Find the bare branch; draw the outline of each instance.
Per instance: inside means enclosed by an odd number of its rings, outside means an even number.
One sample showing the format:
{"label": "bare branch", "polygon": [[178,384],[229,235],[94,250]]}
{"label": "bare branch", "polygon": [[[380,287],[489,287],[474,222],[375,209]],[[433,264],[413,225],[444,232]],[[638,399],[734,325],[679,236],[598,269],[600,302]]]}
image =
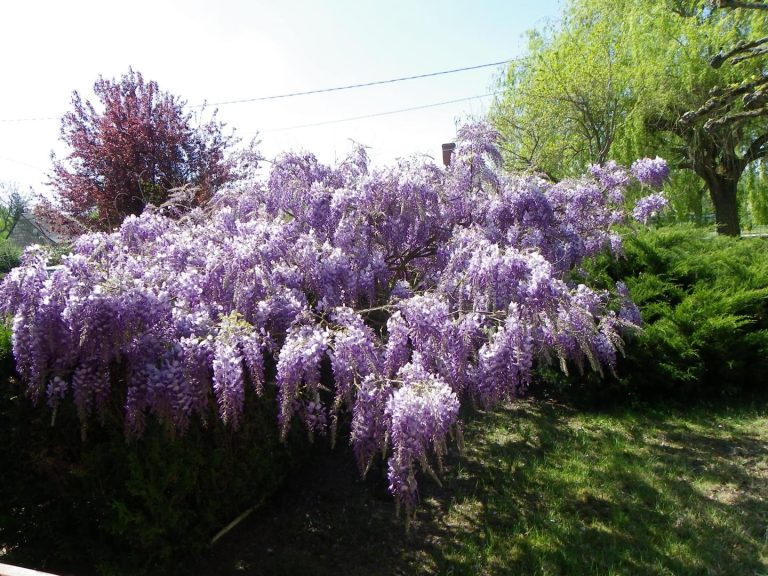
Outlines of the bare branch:
{"label": "bare branch", "polygon": [[764,52],[764,50],[758,51],[754,50],[768,43],[768,35],[759,39],[749,42],[741,42],[735,45],[732,49],[727,52],[722,51],[709,60],[710,65],[714,68],[719,68],[728,60],[738,55],[749,53],[745,56],[742,56],[732,61],[733,64],[756,56]]}
{"label": "bare branch", "polygon": [[707,131],[711,131],[712,129],[735,123],[736,121],[763,116],[768,116],[768,107],[761,108],[732,113],[718,118],[710,118],[704,125],[704,129]]}
{"label": "bare branch", "polygon": [[731,9],[740,8],[751,9],[768,10],[768,3],[762,2],[754,2],[735,0],[715,0],[715,7],[720,8]]}

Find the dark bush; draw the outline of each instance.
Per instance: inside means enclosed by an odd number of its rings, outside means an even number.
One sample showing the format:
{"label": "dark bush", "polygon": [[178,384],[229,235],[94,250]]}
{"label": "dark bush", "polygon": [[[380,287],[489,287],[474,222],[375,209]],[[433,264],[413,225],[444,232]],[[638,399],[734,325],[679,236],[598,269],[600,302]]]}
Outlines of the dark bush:
{"label": "dark bush", "polygon": [[612,402],[623,398],[646,400],[663,398],[683,401],[714,398],[753,390],[768,383],[768,239],[756,238],[738,239],[716,235],[708,230],[687,225],[677,225],[654,230],[627,231],[624,239],[625,257],[616,261],[606,257],[594,261],[584,273],[599,278],[607,288],[620,279],[625,282],[641,311],[644,323],[643,332],[627,340],[625,357],[619,361],[617,375],[601,381],[593,375],[573,375],[566,379],[549,369],[540,371],[546,389],[556,388],[574,398],[594,402]]}
{"label": "dark bush", "polygon": [[204,552],[213,535],[249,507],[256,505],[278,488],[290,463],[290,447],[279,442],[274,399],[266,402],[248,398],[248,417],[239,431],[227,429],[213,413],[207,423],[195,422],[184,436],[175,436],[151,421],[142,438],[126,439],[120,422],[93,423],[84,439],[72,403],[63,403],[52,427],[52,413],[44,406],[34,406],[24,395],[21,384],[5,371],[0,386],[0,492],[0,546],[7,549],[3,561],[57,572],[122,574],[187,573],[191,562]]}

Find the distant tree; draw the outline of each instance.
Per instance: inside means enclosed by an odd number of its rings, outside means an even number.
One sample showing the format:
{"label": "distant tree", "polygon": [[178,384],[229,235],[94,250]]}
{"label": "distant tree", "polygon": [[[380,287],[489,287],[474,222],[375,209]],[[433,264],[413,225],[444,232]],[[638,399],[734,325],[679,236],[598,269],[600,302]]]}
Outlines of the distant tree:
{"label": "distant tree", "polygon": [[57,159],[52,153],[53,168],[48,177],[58,196],[55,202],[42,201],[38,211],[59,230],[78,233],[87,230],[109,230],[120,224],[127,215],[140,213],[147,204],[162,204],[167,198],[170,190],[186,186],[194,190],[194,202],[201,203],[210,198],[215,190],[237,178],[236,161],[226,153],[237,142],[234,136],[223,132],[224,125],[216,120],[215,111],[211,120],[201,125],[195,125],[192,113],[184,111],[185,101],[159,89],[157,82],[144,80],[141,74],[131,69],[118,81],[98,77],[93,90],[101,105],[97,107],[75,91],[72,96],[72,109],[62,117],[61,139],[71,149],[64,160]]}
{"label": "distant tree", "polygon": [[16,184],[4,183],[0,183],[0,239],[7,239],[13,231],[20,218],[29,206],[29,197],[21,193]]}

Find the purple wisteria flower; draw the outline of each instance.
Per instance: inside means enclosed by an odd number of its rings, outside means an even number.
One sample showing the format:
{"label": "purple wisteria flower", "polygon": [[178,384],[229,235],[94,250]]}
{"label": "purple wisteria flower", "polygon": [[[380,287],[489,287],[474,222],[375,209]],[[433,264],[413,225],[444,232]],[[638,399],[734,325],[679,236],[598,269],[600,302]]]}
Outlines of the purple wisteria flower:
{"label": "purple wisteria flower", "polygon": [[351,429],[351,441],[357,462],[362,475],[365,476],[377,453],[381,452],[383,447],[388,445],[388,418],[385,413],[387,404],[393,392],[394,382],[390,379],[368,375],[361,384],[355,399]]}
{"label": "purple wisteria flower", "polygon": [[323,432],[325,423],[323,406],[319,396],[320,374],[320,364],[326,353],[328,342],[328,331],[316,325],[309,324],[291,329],[280,352],[277,367],[276,384],[278,388],[279,420],[282,438],[287,435],[291,419],[296,410],[303,412],[310,434],[316,431]]}
{"label": "purple wisteria flower", "polygon": [[669,202],[663,193],[656,193],[639,199],[632,211],[633,218],[639,222],[647,224],[656,216],[669,206]]}
{"label": "purple wisteria flower", "polygon": [[417,357],[414,362],[403,366],[396,377],[402,384],[387,401],[385,413],[389,420],[389,431],[393,447],[393,453],[388,462],[390,489],[399,505],[403,505],[408,515],[417,502],[417,490],[415,476],[415,465],[419,464],[427,472],[435,475],[426,457],[430,447],[435,450],[439,458],[444,451],[445,440],[450,429],[456,422],[459,406],[458,398],[448,385],[438,377],[426,370]]}
{"label": "purple wisteria flower", "polygon": [[655,187],[660,187],[666,181],[669,176],[669,168],[667,162],[659,156],[653,159],[649,158],[638,159],[631,165],[631,171],[635,178],[643,184]]}
{"label": "purple wisteria flower", "polygon": [[588,170],[597,181],[605,188],[611,191],[619,190],[626,187],[630,182],[630,173],[624,166],[618,165],[615,161],[611,160],[603,164],[593,164],[589,165]]}

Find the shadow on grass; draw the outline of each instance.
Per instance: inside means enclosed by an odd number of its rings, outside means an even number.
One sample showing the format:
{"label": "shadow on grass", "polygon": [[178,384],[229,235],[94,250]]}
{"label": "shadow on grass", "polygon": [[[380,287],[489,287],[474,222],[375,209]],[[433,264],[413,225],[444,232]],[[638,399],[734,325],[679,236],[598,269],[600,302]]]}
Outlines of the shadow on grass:
{"label": "shadow on grass", "polygon": [[213,549],[199,574],[756,574],[766,572],[768,524],[768,431],[751,435],[727,419],[708,422],[706,417],[675,417],[669,414],[627,413],[608,415],[577,414],[556,405],[523,402],[506,409],[472,418],[467,427],[467,452],[450,459],[441,487],[423,477],[420,481],[422,506],[408,535],[396,517],[381,469],[361,482],[349,449],[336,450],[328,459],[327,449],[319,446],[317,457],[280,495]]}
{"label": "shadow on grass", "polygon": [[450,507],[477,511],[473,520],[453,531],[449,545],[441,549],[440,570],[457,574],[508,573],[744,574],[765,571],[765,531],[768,526],[767,478],[768,452],[764,438],[749,436],[720,423],[717,436],[707,433],[709,426],[689,426],[673,418],[649,415],[576,416],[550,405],[525,404],[490,416],[491,422],[476,421],[475,427],[496,432],[471,438],[474,446],[464,461],[465,473],[453,478],[446,488],[454,494]]}

